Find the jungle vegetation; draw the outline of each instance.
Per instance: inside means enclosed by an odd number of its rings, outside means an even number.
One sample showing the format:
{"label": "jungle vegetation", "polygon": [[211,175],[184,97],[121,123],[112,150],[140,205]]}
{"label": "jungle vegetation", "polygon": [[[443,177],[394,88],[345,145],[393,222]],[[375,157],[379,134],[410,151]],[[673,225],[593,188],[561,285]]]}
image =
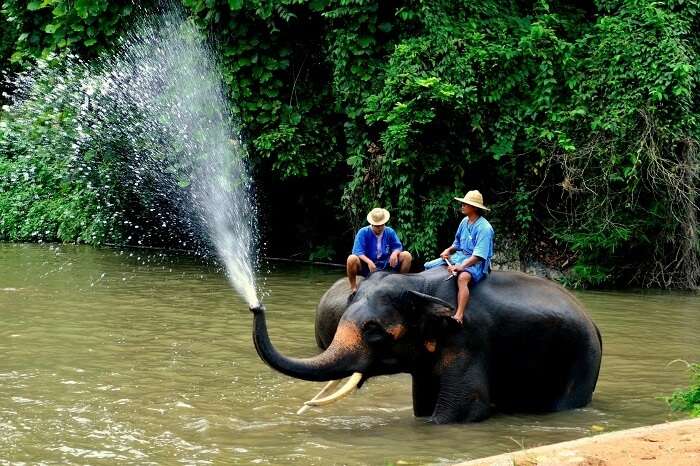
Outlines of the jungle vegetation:
{"label": "jungle vegetation", "polygon": [[676,411],[685,412],[689,413],[691,417],[700,417],[700,364],[691,364],[686,362],[690,376],[690,386],[686,389],[679,389],[670,396],[665,399],[672,409]]}
{"label": "jungle vegetation", "polygon": [[[350,249],[353,236],[370,207],[383,206],[392,212],[391,224],[415,257],[430,258],[448,244],[459,219],[453,197],[478,188],[493,211],[487,216],[497,231],[497,249],[514,251],[518,261],[536,260],[563,269],[568,286],[697,288],[700,277],[700,245],[698,234],[700,0],[487,1],[479,2],[401,0],[182,0],[182,7],[216,48],[222,73],[244,135],[254,175],[267,254],[306,259],[342,261]],[[61,144],[36,146],[55,132],[72,131],[62,108],[45,108],[39,120],[26,123],[5,106],[0,116],[0,241],[127,242],[136,220],[110,215],[115,203],[94,194],[100,178],[76,177]],[[0,58],[5,74],[30,69],[40,59],[71,52],[86,60],[108,50],[138,16],[131,3],[102,0],[4,0],[0,17]],[[148,194],[123,190],[112,199],[132,206],[135,218]],[[153,234],[148,244],[168,246],[173,237]],[[11,84],[3,83],[3,104],[12,92]],[[108,175],[112,168],[107,162],[99,168]]]}

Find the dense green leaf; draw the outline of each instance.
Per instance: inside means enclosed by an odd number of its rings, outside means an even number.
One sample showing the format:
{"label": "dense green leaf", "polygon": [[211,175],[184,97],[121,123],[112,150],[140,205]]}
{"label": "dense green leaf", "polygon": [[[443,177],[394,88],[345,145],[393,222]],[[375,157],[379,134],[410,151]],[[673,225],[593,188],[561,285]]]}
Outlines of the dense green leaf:
{"label": "dense green leaf", "polygon": [[[567,283],[572,286],[627,286],[694,287],[700,278],[697,208],[700,101],[698,89],[700,10],[696,1],[663,3],[651,1],[594,2],[583,9],[571,2],[520,3],[491,0],[482,3],[406,0],[386,2],[331,0],[182,0],[185,7],[218,47],[221,68],[261,191],[273,192],[267,219],[285,218],[267,234],[298,233],[287,250],[342,261],[350,231],[361,225],[368,209],[379,204],[392,210],[392,224],[417,258],[430,258],[443,248],[458,220],[451,198],[479,188],[493,209],[488,216],[497,229],[497,250],[509,242],[521,259],[534,258],[567,267]],[[5,0],[3,8],[8,36],[3,59],[17,65],[66,47],[86,59],[110,46],[137,16],[131,3],[99,0],[55,0],[48,2]],[[15,206],[26,200],[20,196],[0,206],[13,229],[0,230],[1,238],[18,238],[44,224],[53,235],[89,237],[76,226],[62,225],[48,214],[56,205],[43,202],[23,227]],[[52,129],[43,126],[32,129],[32,137],[46,137]]]}

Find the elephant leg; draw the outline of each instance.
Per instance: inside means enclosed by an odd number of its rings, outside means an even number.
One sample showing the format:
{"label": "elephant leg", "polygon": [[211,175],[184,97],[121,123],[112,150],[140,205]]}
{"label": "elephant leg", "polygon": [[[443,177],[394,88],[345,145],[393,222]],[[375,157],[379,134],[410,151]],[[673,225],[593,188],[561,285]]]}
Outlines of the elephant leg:
{"label": "elephant leg", "polygon": [[431,421],[437,424],[443,424],[461,422],[476,422],[490,417],[491,409],[486,374],[481,364],[475,363],[470,364],[465,368],[463,364],[455,363],[445,368],[440,377],[440,390]]}
{"label": "elephant leg", "polygon": [[434,411],[438,397],[439,391],[439,381],[431,371],[425,371],[412,374],[412,390],[414,415],[417,417],[427,417],[432,415]]}
{"label": "elephant leg", "polygon": [[552,410],[557,411],[580,408],[590,403],[596,385],[599,368],[599,359],[589,360],[583,355],[580,360],[571,370],[565,388],[558,401],[554,403]]}

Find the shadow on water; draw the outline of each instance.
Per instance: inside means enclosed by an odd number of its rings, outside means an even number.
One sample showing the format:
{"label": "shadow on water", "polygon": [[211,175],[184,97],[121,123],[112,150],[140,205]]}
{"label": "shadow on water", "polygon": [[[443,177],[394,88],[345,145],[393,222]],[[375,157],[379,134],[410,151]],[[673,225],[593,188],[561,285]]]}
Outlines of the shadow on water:
{"label": "shadow on water", "polygon": [[[412,416],[409,376],[403,375],[371,379],[358,393],[338,404],[297,416],[295,412],[322,384],[295,380],[275,373],[259,360],[252,345],[250,312],[219,271],[196,258],[131,250],[96,250],[89,247],[0,244],[0,310],[4,322],[0,333],[0,462],[110,463],[118,460],[145,463],[222,463],[387,464],[401,460],[409,464],[448,463],[532,446],[673,419],[661,397],[688,383],[684,365],[668,363],[674,359],[700,360],[697,295],[577,292],[602,331],[604,342],[603,369],[592,404],[584,409],[540,416],[497,416],[477,425],[429,426]],[[314,355],[313,319],[316,303],[329,285],[342,275],[342,270],[278,264],[267,277],[270,335],[282,352],[298,356]]]}

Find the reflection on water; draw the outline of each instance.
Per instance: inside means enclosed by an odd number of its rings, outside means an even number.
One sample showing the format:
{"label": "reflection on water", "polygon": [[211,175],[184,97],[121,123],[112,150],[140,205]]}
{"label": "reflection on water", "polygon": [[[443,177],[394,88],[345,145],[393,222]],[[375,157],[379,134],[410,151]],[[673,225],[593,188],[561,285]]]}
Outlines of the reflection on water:
{"label": "reflection on water", "polygon": [[[295,380],[275,373],[259,360],[251,343],[251,315],[220,272],[186,258],[136,252],[66,246],[0,245],[0,464],[15,462],[102,463],[129,461],[144,464],[200,463],[327,464],[448,463],[592,434],[600,428],[609,431],[673,419],[661,398],[689,381],[683,364],[668,364],[677,359],[700,362],[700,298],[681,294],[579,293],[605,338],[601,378],[591,405],[584,409],[539,416],[496,416],[480,424],[432,426],[412,417],[410,378],[404,375],[372,379],[356,395],[333,406],[298,416],[294,412],[323,385]],[[267,279],[270,293],[266,300],[271,337],[282,351],[299,357],[316,353],[313,332],[313,312],[320,296],[343,271],[322,268],[278,267]]]}

